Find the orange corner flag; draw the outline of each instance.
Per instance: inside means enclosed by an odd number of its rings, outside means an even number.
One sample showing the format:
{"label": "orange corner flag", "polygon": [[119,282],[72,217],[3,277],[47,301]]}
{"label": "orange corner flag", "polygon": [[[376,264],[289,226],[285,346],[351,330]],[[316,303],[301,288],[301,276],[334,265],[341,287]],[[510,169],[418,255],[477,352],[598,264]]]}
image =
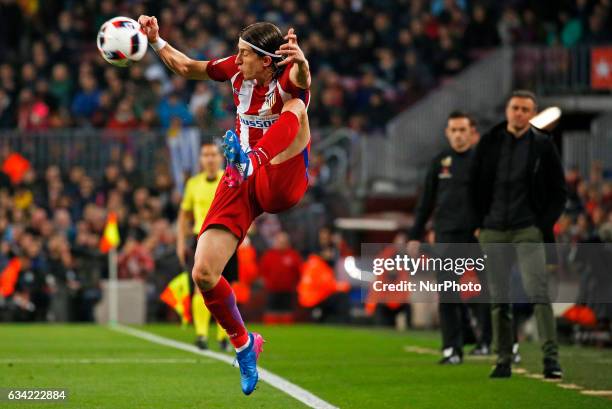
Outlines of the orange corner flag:
{"label": "orange corner flag", "polygon": [[113,211],[108,214],[107,220],[102,237],[100,241],[99,248],[102,253],[107,253],[112,249],[118,247],[120,243],[120,239],[117,221],[117,216]]}
{"label": "orange corner flag", "polygon": [[170,282],[160,296],[160,299],[172,308],[179,314],[184,325],[192,321],[191,306],[191,298],[189,281],[191,278],[187,272],[182,272],[170,281]]}

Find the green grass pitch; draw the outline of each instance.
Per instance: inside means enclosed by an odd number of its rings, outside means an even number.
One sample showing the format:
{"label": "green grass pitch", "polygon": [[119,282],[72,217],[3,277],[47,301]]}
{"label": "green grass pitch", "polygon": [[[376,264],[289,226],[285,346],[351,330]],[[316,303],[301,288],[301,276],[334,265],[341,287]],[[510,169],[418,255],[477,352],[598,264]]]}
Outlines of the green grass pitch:
{"label": "green grass pitch", "polygon": [[[287,327],[249,327],[261,332],[267,340],[260,362],[261,366],[294,383],[339,408],[408,408],[413,409],[438,408],[522,408],[553,409],[612,408],[612,400],[601,397],[585,396],[574,390],[563,389],[552,383],[517,375],[508,380],[491,380],[487,377],[491,367],[491,360],[468,360],[462,366],[442,367],[436,364],[438,356],[426,352],[439,347],[438,334],[433,332],[397,332],[381,329],[327,326],[300,325]],[[86,325],[56,325],[2,324],[0,328],[0,388],[64,388],[69,390],[69,400],[63,403],[13,403],[0,400],[0,408],[110,408],[114,409],[163,408],[298,408],[306,406],[262,381],[252,396],[244,397],[240,391],[238,369],[210,358],[156,344],[100,326]],[[612,351],[564,346],[560,351],[566,376],[565,383],[575,383],[587,389],[612,390]],[[137,328],[168,338],[191,343],[193,336],[192,330],[161,324]],[[533,373],[541,373],[538,345],[525,343],[522,347],[524,362],[521,367]],[[422,348],[426,353],[414,353],[415,347]]]}

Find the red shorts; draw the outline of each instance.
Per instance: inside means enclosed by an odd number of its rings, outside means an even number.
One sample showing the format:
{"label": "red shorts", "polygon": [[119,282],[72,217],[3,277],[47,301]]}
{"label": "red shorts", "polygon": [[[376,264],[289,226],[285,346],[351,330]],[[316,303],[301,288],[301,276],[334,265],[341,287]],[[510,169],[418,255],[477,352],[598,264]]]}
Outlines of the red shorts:
{"label": "red shorts", "polygon": [[269,163],[259,169],[239,186],[230,188],[224,181],[219,182],[212,204],[200,230],[200,235],[211,226],[220,225],[227,228],[242,242],[251,224],[255,218],[264,212],[271,213],[278,213],[289,209],[297,204],[306,192],[308,184],[307,172],[308,160],[308,149],[307,149],[284,162],[274,165]]}

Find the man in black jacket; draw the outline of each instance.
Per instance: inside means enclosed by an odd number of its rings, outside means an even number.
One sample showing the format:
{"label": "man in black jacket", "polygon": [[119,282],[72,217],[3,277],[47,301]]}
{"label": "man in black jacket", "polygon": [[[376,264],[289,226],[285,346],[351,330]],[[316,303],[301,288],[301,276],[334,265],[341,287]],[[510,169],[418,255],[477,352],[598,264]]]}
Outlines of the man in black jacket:
{"label": "man in black jacket", "polygon": [[562,378],[562,372],[558,360],[558,350],[555,321],[549,297],[544,242],[554,242],[553,225],[562,213],[566,198],[566,189],[563,170],[559,155],[549,135],[531,126],[529,121],[537,114],[537,104],[535,95],[528,91],[515,91],[507,102],[506,111],[506,121],[496,126],[483,137],[475,151],[470,179],[471,198],[480,232],[479,240],[487,259],[486,265],[492,305],[493,338],[498,352],[498,362],[490,377],[511,377],[512,335],[512,311],[510,305],[510,270],[515,252],[520,267],[522,280],[529,300],[533,304],[544,355],[544,377],[549,378]]}
{"label": "man in black jacket", "polygon": [[[427,221],[432,217],[436,243],[435,250],[444,252],[444,257],[466,257],[462,253],[471,246],[460,245],[466,243],[477,243],[473,234],[475,227],[475,220],[472,209],[469,205],[469,182],[471,161],[474,153],[473,146],[473,129],[471,119],[464,113],[456,111],[449,115],[445,132],[450,146],[434,157],[428,170],[422,195],[416,209],[414,225],[410,232],[409,252],[412,257],[418,257],[418,252]],[[463,336],[467,311],[458,293],[452,292],[440,292],[439,311],[443,356],[439,364],[458,364],[462,362],[464,341]],[[449,280],[458,281],[459,276],[439,271],[437,275],[438,282]],[[483,339],[484,346],[488,348],[489,340]]]}

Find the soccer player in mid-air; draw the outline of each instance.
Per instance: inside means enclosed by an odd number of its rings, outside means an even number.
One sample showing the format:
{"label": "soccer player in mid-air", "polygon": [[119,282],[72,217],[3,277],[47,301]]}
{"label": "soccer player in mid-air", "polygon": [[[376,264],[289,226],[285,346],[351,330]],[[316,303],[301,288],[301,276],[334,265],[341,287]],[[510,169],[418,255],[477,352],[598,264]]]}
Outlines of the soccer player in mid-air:
{"label": "soccer player in mid-air", "polygon": [[264,341],[260,334],[248,332],[240,315],[232,289],[222,273],[229,259],[245,236],[252,221],[263,212],[276,213],[289,209],[299,202],[307,188],[307,173],[310,133],[306,111],[309,100],[310,75],[309,64],[297,42],[297,37],[292,28],[285,37],[277,26],[262,21],[251,25],[241,31],[236,55],[209,61],[192,60],[159,37],[159,26],[155,17],[141,15],[138,21],[147,35],[149,42],[160,58],[173,72],[188,79],[201,80],[229,81],[232,88],[234,102],[237,108],[236,131],[227,131],[224,138],[224,153],[228,161],[223,182],[219,184],[214,200],[200,230],[192,275],[204,298],[204,302],[214,317],[227,332],[236,351],[240,369],[242,390],[247,396],[254,390],[258,380],[256,363]]}

